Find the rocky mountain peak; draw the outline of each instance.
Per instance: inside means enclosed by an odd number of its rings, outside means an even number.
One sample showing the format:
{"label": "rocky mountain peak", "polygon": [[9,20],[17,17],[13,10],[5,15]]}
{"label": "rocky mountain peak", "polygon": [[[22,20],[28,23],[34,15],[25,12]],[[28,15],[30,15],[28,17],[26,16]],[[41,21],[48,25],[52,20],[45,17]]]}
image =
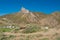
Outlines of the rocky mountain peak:
{"label": "rocky mountain peak", "polygon": [[27,8],[22,7],[21,10],[22,13],[29,13],[29,10],[25,9]]}

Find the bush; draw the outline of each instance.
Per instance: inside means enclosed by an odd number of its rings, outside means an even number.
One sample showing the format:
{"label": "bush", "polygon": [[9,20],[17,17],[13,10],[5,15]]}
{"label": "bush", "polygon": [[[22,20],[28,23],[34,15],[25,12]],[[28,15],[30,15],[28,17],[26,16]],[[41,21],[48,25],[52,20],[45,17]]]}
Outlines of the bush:
{"label": "bush", "polygon": [[6,28],[0,28],[0,32],[9,32],[13,29]]}
{"label": "bush", "polygon": [[35,25],[31,25],[27,27],[26,27],[24,31],[23,29],[23,33],[31,33],[39,31],[41,28],[39,26]]}
{"label": "bush", "polygon": [[60,40],[60,37],[57,37],[56,40]]}
{"label": "bush", "polygon": [[40,39],[43,40],[50,40],[47,38],[42,38],[44,39]]}

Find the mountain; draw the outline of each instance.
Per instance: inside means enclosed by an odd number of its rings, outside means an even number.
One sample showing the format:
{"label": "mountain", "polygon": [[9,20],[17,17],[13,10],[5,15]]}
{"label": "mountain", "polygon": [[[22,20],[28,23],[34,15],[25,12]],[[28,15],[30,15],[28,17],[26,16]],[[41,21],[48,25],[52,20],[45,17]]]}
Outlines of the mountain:
{"label": "mountain", "polygon": [[0,17],[0,25],[13,25],[24,26],[28,24],[35,24],[44,26],[47,25],[51,27],[56,27],[54,26],[60,25],[59,22],[60,24],[60,17],[59,19],[60,15],[60,12],[55,12],[51,14],[49,14],[49,15],[38,12],[31,12],[23,7],[22,7],[20,12],[14,13],[16,14],[11,14],[5,15]]}

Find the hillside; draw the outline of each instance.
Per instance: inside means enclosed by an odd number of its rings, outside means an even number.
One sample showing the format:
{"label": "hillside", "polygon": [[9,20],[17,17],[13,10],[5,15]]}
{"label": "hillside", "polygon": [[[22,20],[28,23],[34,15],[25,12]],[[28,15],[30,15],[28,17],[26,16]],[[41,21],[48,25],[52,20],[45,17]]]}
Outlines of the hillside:
{"label": "hillside", "polygon": [[[47,14],[49,15],[39,12],[31,12],[28,10],[24,8],[22,8],[21,11],[13,14],[9,14],[2,16],[0,16],[0,40],[60,40],[60,12],[54,12],[51,14]],[[5,28],[2,28],[3,27]],[[9,28],[6,28],[7,27]]]}
{"label": "hillside", "polygon": [[[44,26],[44,25],[53,26],[57,26],[59,24],[60,26],[59,22],[60,24],[60,17],[59,19],[60,15],[60,12],[55,12],[51,14],[49,14],[49,15],[38,12],[31,12],[28,10],[24,8],[23,9],[22,7],[21,12],[18,12],[14,14],[10,14],[6,15],[0,17],[0,24],[4,25],[2,24],[7,25],[7,24],[10,25],[14,25],[23,26],[24,24],[24,26],[28,24],[38,24]],[[28,12],[27,13],[27,11],[28,11]]]}

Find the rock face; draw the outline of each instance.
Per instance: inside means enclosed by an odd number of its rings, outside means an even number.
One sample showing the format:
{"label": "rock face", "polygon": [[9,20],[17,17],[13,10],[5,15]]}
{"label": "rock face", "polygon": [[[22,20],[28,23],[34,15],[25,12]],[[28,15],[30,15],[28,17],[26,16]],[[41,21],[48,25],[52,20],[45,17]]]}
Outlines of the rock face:
{"label": "rock face", "polygon": [[45,18],[40,21],[41,23],[41,25],[46,25],[47,26],[54,27],[58,25],[58,21],[52,17],[48,17],[46,18]]}
{"label": "rock face", "polygon": [[23,13],[29,13],[29,10],[28,10],[23,7],[21,9],[22,14]]}

